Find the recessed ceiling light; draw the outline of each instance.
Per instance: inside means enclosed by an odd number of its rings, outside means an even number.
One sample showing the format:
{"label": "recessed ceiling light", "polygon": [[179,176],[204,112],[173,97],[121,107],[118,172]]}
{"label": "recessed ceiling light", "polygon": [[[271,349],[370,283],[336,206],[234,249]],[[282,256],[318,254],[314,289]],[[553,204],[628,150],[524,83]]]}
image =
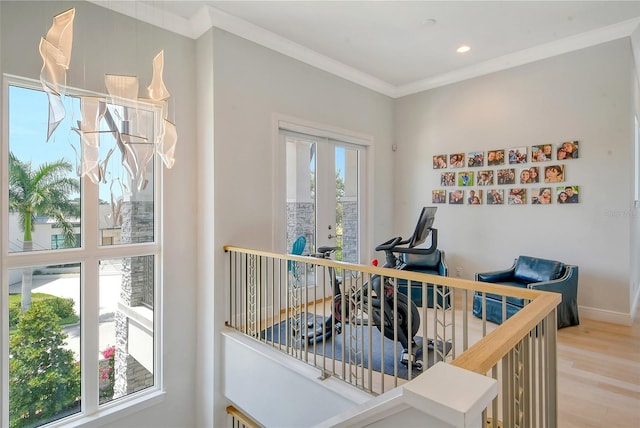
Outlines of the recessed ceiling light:
{"label": "recessed ceiling light", "polygon": [[466,53],[470,51],[472,49],[467,45],[462,45],[456,49],[456,52],[459,53]]}

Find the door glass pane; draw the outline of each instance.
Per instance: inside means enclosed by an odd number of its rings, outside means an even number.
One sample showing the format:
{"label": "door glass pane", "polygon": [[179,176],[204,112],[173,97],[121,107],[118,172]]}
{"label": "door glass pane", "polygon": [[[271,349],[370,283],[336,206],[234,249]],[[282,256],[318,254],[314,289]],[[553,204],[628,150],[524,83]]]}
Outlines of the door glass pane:
{"label": "door glass pane", "polygon": [[[154,241],[154,148],[154,111],[139,107],[127,107],[107,103],[105,113],[99,124],[100,132],[95,135],[99,143],[99,159],[109,159],[104,165],[103,178],[99,183],[99,224],[100,234],[99,239],[100,245],[111,245],[135,243],[148,243]],[[114,135],[120,135],[120,140],[116,139]],[[82,99],[83,103],[93,101]]]}
{"label": "door glass pane", "polygon": [[302,235],[306,240],[306,245],[301,254],[308,254],[315,249],[316,199],[316,142],[286,137],[286,187],[287,243],[287,252],[292,252],[294,242]]}
{"label": "door glass pane", "polygon": [[[48,117],[49,105],[47,95],[43,91],[14,86],[9,86],[9,157],[2,169],[6,168],[9,172],[9,215],[8,252],[19,252],[80,247],[80,182],[76,173],[76,150],[79,146],[79,136],[71,130],[71,114],[67,116],[47,141]],[[77,110],[78,99],[73,97],[64,97],[65,108],[69,111]]]}
{"label": "door glass pane", "polygon": [[38,426],[80,412],[81,379],[80,374],[80,264],[51,266],[40,266],[9,270],[9,418],[11,427]]}
{"label": "door glass pane", "polygon": [[357,149],[336,146],[335,165],[336,189],[336,245],[342,248],[342,252],[336,254],[336,259],[352,263],[359,263],[359,204],[358,197],[359,181],[358,163],[359,161]]}
{"label": "door glass pane", "polygon": [[153,347],[154,333],[154,256],[139,256],[135,257],[100,260],[99,307],[99,350],[100,354],[99,369],[99,400],[101,404],[122,397],[153,385],[154,361]]}

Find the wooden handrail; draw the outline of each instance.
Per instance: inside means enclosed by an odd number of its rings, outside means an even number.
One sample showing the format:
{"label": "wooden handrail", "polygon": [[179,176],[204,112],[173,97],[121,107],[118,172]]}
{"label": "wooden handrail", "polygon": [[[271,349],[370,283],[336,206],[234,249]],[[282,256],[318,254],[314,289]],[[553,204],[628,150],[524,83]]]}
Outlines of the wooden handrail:
{"label": "wooden handrail", "polygon": [[[560,303],[562,297],[559,293],[542,292],[539,296],[478,342],[473,345],[451,362],[452,365],[481,374],[485,374],[512,349],[524,337],[531,331]],[[555,329],[555,325],[550,327]]]}
{"label": "wooden handrail", "polygon": [[492,293],[530,300],[533,300],[546,292],[536,290],[475,281],[458,278],[441,276],[403,270],[365,265],[355,265],[350,263],[321,258],[288,254],[282,254],[259,250],[255,250],[232,246],[224,246],[224,250],[271,258],[286,261],[291,260],[306,263],[348,270],[356,270],[363,273],[381,275],[387,277],[399,278],[413,281],[430,283],[439,285],[448,286],[455,288],[488,293]]}
{"label": "wooden handrail", "polygon": [[233,417],[233,418],[241,423],[246,427],[251,428],[259,428],[262,426],[246,415],[241,412],[233,406],[228,406],[226,409],[227,413]]}

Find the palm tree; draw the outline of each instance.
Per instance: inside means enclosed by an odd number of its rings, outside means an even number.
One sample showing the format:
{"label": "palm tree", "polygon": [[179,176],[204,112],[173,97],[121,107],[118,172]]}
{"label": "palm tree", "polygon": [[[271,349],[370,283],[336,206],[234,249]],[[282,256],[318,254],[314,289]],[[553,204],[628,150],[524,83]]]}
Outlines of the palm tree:
{"label": "palm tree", "polygon": [[[10,152],[9,161],[9,211],[18,214],[20,227],[24,232],[23,243],[23,251],[28,252],[33,250],[32,233],[36,216],[45,216],[55,220],[54,227],[62,229],[65,247],[74,247],[76,242],[73,225],[69,218],[79,216],[79,207],[69,199],[69,195],[79,192],[79,181],[68,176],[73,169],[71,164],[63,159],[49,163],[44,163],[34,170],[29,162],[23,162],[16,158],[14,154]],[[26,311],[31,305],[32,270],[28,268],[23,270],[21,303],[22,311]]]}

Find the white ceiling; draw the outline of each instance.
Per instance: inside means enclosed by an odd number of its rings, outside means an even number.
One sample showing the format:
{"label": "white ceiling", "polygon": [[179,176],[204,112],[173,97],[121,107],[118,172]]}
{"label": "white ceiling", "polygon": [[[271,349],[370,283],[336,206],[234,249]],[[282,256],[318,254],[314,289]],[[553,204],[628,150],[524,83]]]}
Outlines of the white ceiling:
{"label": "white ceiling", "polygon": [[[125,2],[109,0],[96,3],[195,39],[213,26],[220,28],[392,97],[397,97],[628,36],[640,25],[640,1],[188,1],[152,0]],[[462,44],[470,45],[471,51],[463,56],[454,50]]]}

